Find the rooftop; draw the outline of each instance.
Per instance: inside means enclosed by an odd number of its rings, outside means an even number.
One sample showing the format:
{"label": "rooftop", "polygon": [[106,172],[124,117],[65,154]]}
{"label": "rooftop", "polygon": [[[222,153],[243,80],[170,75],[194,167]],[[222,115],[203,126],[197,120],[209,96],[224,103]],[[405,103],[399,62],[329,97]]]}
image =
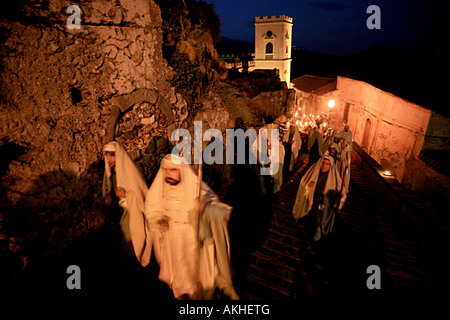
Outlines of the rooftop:
{"label": "rooftop", "polygon": [[329,92],[336,90],[337,78],[330,78],[320,77],[309,75],[303,75],[290,81],[296,89],[306,92],[313,93],[318,95],[322,95]]}
{"label": "rooftop", "polygon": [[267,22],[273,22],[284,21],[292,23],[293,22],[293,18],[285,15],[276,16],[278,15],[272,15],[271,17],[265,16],[262,17],[258,16],[255,17],[255,21],[256,23]]}

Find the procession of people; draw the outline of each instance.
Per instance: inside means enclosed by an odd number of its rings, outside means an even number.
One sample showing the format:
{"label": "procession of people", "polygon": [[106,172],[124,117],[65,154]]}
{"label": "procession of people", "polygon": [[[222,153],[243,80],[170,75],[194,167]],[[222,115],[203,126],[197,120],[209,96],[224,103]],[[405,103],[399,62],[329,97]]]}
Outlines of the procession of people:
{"label": "procession of people", "polygon": [[[245,205],[248,201],[261,205],[258,213],[267,212],[263,220],[270,221],[272,195],[281,190],[293,173],[302,145],[302,140],[297,125],[288,122],[286,128],[276,145],[266,133],[258,139],[266,139],[268,164],[259,157],[256,165],[236,165],[234,180],[224,202],[205,182],[200,171],[196,173],[183,157],[170,153],[163,158],[156,176],[148,187],[142,174],[122,146],[115,140],[104,145],[105,172],[103,183],[103,195],[107,203],[113,203],[122,235],[123,250],[127,253],[127,259],[135,259],[145,268],[153,258],[159,267],[159,280],[167,285],[172,291],[175,299],[212,299],[217,290],[228,299],[239,300],[238,290],[246,278],[245,264],[238,260],[247,261],[253,246],[245,246],[246,242],[255,244],[253,240],[243,236],[257,226],[252,222],[259,218],[244,219],[245,211],[254,211],[258,206]],[[309,215],[314,222],[314,241],[318,241],[325,236],[332,234],[336,219],[346,200],[350,182],[350,154],[352,146],[352,135],[347,124],[340,133],[329,128],[323,135],[317,126],[309,128],[307,147],[309,158],[308,167],[299,184],[292,212],[295,221]],[[270,168],[270,175],[257,174],[259,168]],[[268,129],[277,129],[279,125],[269,124]],[[277,145],[278,153],[270,149]],[[264,238],[263,231],[258,237]]]}

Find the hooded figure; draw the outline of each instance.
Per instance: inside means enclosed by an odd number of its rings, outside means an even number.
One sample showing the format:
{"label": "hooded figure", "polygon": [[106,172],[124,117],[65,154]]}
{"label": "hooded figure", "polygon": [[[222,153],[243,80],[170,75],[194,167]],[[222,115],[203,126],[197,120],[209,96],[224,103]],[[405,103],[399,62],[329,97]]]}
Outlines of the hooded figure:
{"label": "hooded figure", "polygon": [[[350,180],[350,168],[349,163],[347,157],[349,153],[347,145],[342,152],[340,146],[336,142],[332,142],[328,150],[323,155],[329,155],[333,157],[335,161],[335,165],[337,172],[341,179],[342,183],[342,190],[341,194],[344,200],[345,200],[348,192]],[[333,151],[334,148],[334,153]]]}
{"label": "hooded figure", "polygon": [[326,152],[333,141],[333,130],[332,128],[328,128],[323,138],[323,153],[325,153]]}
{"label": "hooded figure", "polygon": [[309,161],[309,163],[313,164],[314,163],[321,157],[323,149],[323,139],[317,127],[314,127],[308,138]]}
{"label": "hooded figure", "polygon": [[[139,262],[145,267],[150,261],[152,245],[150,236],[146,229],[144,215],[143,216],[145,195],[148,189],[145,181],[140,172],[126,152],[117,142],[113,141],[104,146],[105,165],[105,169],[102,192],[105,199],[109,194],[113,194],[113,199],[116,195],[123,210],[123,214],[119,223],[126,242],[131,242],[136,256]],[[113,155],[113,160],[110,160]]]}
{"label": "hooded figure", "polygon": [[341,188],[341,179],[336,170],[333,157],[324,154],[315,164],[310,167],[304,175],[300,183],[293,209],[293,217],[297,220],[305,216],[310,213],[317,213],[317,228],[320,233],[318,237],[314,236],[316,240],[320,239],[320,234],[329,234],[333,229],[335,215],[339,208],[343,207],[341,202],[345,199],[340,198]]}
{"label": "hooded figure", "polygon": [[325,153],[323,154],[328,154],[332,156],[335,161],[335,164],[337,168],[338,166],[337,160],[338,162],[340,158],[340,149],[338,145],[334,142],[332,142],[329,146],[327,150],[323,152]]}
{"label": "hooded figure", "polygon": [[149,223],[153,241],[153,247],[156,259],[160,267],[159,279],[169,285],[177,299],[210,299],[214,292],[215,287],[219,287],[227,295],[233,299],[239,299],[232,285],[229,245],[229,239],[227,227],[231,212],[231,207],[219,201],[214,193],[205,183],[201,181],[201,201],[198,201],[198,177],[182,157],[169,154],[164,157],[159,170],[147,194],[145,202],[145,217]]}
{"label": "hooded figure", "polygon": [[346,145],[344,149],[340,152],[340,160],[336,165],[337,170],[340,175],[342,182],[342,194],[345,198],[348,192],[350,181],[350,158],[351,152],[348,145]]}
{"label": "hooded figure", "polygon": [[299,151],[300,150],[302,145],[302,141],[298,130],[295,124],[290,124],[289,129],[284,135],[283,138],[283,142],[286,148],[290,150],[286,152],[286,156],[287,154],[288,156],[290,152],[289,165],[289,171],[292,171],[295,163],[297,159]]}
{"label": "hooded figure", "polygon": [[[278,140],[274,141],[272,135],[272,130],[279,130],[277,125],[269,124],[262,128],[268,130],[265,132],[260,130],[258,135],[253,144],[251,149],[256,150],[256,156],[258,164],[258,168],[263,167],[270,168],[270,175],[267,174],[263,175],[260,170],[257,172],[260,177],[260,181],[263,193],[268,195],[280,191],[283,181],[283,168],[285,156],[285,149],[283,145],[280,141],[280,137],[278,135]],[[265,148],[263,145],[263,141],[265,141]],[[263,152],[267,153],[264,155],[261,153]]]}
{"label": "hooded figure", "polygon": [[353,143],[352,135],[352,131],[350,131],[350,127],[349,125],[345,125],[344,128],[344,130],[340,132],[341,135],[343,139],[344,140],[346,141],[349,147],[349,150],[352,150],[352,141]]}

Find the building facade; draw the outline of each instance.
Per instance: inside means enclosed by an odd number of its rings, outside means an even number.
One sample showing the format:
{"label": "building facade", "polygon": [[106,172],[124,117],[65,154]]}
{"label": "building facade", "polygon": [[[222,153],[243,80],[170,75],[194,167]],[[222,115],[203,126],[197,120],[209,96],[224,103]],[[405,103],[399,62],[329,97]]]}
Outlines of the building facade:
{"label": "building facade", "polygon": [[290,81],[291,67],[292,33],[293,18],[283,15],[278,16],[273,16],[255,17],[255,69],[278,69],[279,71],[280,80],[285,82],[289,85]]}
{"label": "building facade", "polygon": [[[338,131],[343,130],[345,124],[349,125],[353,135],[353,140],[359,145],[382,166],[391,172],[402,183],[409,159],[416,159],[423,148],[432,112],[428,109],[377,88],[365,82],[344,77],[338,76],[336,80],[305,75],[292,81],[296,94],[296,113],[299,118],[305,113],[317,116],[326,114],[329,121],[328,126]],[[327,106],[327,102],[332,99],[336,102],[332,110]]]}

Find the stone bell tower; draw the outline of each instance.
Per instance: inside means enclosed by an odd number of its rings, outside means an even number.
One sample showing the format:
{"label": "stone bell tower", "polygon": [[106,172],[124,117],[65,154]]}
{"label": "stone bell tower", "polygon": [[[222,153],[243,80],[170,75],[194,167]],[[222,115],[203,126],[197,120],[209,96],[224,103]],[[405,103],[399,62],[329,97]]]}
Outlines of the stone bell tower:
{"label": "stone bell tower", "polygon": [[279,69],[280,81],[285,81],[289,85],[290,81],[291,63],[292,34],[293,18],[283,15],[277,16],[265,17],[255,17],[255,69]]}

